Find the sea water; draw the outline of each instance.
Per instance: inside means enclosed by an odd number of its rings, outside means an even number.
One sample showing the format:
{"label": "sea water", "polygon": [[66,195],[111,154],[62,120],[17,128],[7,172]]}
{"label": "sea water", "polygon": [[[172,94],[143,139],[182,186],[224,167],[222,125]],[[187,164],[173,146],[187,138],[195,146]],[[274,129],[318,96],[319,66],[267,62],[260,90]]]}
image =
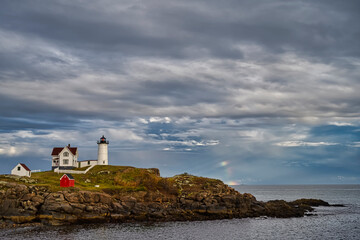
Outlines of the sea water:
{"label": "sea water", "polygon": [[232,186],[241,193],[247,192],[253,194],[258,200],[265,201],[276,199],[283,199],[289,201],[301,198],[313,198],[322,199],[332,204],[344,204],[346,207],[316,207],[316,215],[307,217],[282,219],[274,218],[254,218],[223,220],[182,222],[123,224],[95,224],[53,227],[35,227],[0,230],[0,239],[119,239],[218,239],[222,240],[233,239],[352,239],[360,239],[360,185],[288,185],[244,186]]}

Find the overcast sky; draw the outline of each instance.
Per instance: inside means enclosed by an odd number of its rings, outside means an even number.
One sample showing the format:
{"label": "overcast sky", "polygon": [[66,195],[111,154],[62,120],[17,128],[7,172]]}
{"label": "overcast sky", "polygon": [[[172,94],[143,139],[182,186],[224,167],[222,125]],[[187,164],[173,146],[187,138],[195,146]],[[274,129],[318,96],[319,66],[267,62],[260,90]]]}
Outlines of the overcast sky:
{"label": "overcast sky", "polygon": [[227,0],[223,1],[203,0],[136,0],[122,1],[112,0],[84,1],[80,0],[58,1],[35,0],[31,1],[1,0],[0,13],[0,173],[9,173],[18,162],[26,163],[31,169],[49,170],[51,166],[51,151],[53,147],[62,147],[68,144],[78,147],[80,160],[97,159],[97,140],[104,134],[109,141],[109,164],[159,168],[162,176],[170,176],[184,172],[209,177],[219,178],[228,184],[293,184],[360,183],[360,0],[291,1],[285,0]]}

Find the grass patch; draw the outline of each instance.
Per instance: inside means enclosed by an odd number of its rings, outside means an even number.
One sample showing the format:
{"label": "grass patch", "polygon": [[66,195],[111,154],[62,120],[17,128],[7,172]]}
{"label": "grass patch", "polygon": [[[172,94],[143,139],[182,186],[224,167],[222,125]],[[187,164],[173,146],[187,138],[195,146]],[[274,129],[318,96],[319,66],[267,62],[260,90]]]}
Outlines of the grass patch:
{"label": "grass patch", "polygon": [[[136,168],[127,166],[120,166],[98,165],[85,174],[72,174],[75,179],[75,188],[79,190],[99,191],[100,190],[113,190],[117,192],[151,191],[160,190],[158,191],[166,192],[177,193],[177,189],[174,190],[174,181],[158,176],[153,170],[149,169]],[[52,171],[48,171],[46,172],[32,173],[32,178],[38,182],[35,185],[50,187],[49,188],[54,191],[64,190],[65,189],[60,187],[60,179],[64,173],[56,173]],[[87,167],[75,170],[85,170]],[[95,185],[99,185],[99,187],[95,187]]]}
{"label": "grass patch", "polygon": [[[166,195],[178,196],[183,191],[197,191],[212,188],[216,188],[219,184],[223,184],[220,180],[194,176],[187,174],[183,174],[168,178],[160,178],[158,169],[147,169],[124,166],[97,165],[85,174],[72,174],[75,179],[75,188],[60,188],[60,179],[64,174],[51,171],[33,173],[31,178],[37,182],[35,183],[27,183],[19,182],[22,184],[41,186],[47,187],[52,191],[58,191],[62,190],[75,191],[84,190],[93,191],[116,192],[116,193],[127,192],[147,191],[156,192],[160,192]],[[6,178],[4,175],[0,175],[0,181],[17,182],[20,180]],[[89,167],[85,167],[77,170],[84,170]],[[99,187],[95,187],[95,185],[99,185]]]}

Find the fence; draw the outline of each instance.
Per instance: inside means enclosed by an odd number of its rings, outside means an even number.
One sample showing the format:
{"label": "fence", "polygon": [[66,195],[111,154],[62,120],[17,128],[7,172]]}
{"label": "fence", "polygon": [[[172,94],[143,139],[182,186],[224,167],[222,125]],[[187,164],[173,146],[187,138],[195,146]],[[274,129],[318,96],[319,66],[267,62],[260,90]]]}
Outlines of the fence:
{"label": "fence", "polygon": [[93,165],[91,166],[84,171],[72,170],[61,170],[58,168],[54,169],[54,172],[61,173],[77,174],[85,174],[96,165]]}

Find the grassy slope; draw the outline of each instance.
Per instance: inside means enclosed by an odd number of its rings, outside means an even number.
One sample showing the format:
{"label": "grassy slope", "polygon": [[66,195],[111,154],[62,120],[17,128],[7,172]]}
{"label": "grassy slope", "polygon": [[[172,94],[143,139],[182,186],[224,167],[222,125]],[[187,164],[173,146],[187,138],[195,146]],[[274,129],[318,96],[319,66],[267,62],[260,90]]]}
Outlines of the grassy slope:
{"label": "grassy slope", "polygon": [[[75,179],[75,188],[81,190],[87,190],[96,191],[108,189],[123,191],[157,190],[161,188],[162,183],[171,184],[169,179],[161,178],[149,169],[145,169],[122,166],[96,166],[85,174],[72,174]],[[63,190],[59,185],[60,177],[64,174],[60,174],[50,171],[45,172],[33,173],[31,178],[37,180],[36,185],[47,186],[54,190]],[[99,188],[94,186],[99,184]]]}
{"label": "grassy slope", "polygon": [[[36,183],[24,183],[28,185],[45,186],[49,188],[53,191],[67,190],[74,191],[83,190],[113,192],[129,192],[146,191],[161,192],[166,195],[177,195],[183,192],[196,192],[210,188],[218,188],[216,187],[223,184],[220,180],[194,176],[186,174],[183,174],[168,178],[163,178],[157,175],[153,169],[146,169],[123,166],[111,166],[96,166],[87,173],[85,174],[72,174],[75,179],[75,188],[62,188],[59,186],[62,173],[56,173],[52,171],[33,173],[30,180],[35,180]],[[19,179],[7,178],[3,175],[0,175],[0,180],[8,181],[19,182]],[[24,181],[29,178],[22,177]],[[101,187],[95,187],[95,185],[99,185]],[[85,168],[80,170],[85,170]]]}

